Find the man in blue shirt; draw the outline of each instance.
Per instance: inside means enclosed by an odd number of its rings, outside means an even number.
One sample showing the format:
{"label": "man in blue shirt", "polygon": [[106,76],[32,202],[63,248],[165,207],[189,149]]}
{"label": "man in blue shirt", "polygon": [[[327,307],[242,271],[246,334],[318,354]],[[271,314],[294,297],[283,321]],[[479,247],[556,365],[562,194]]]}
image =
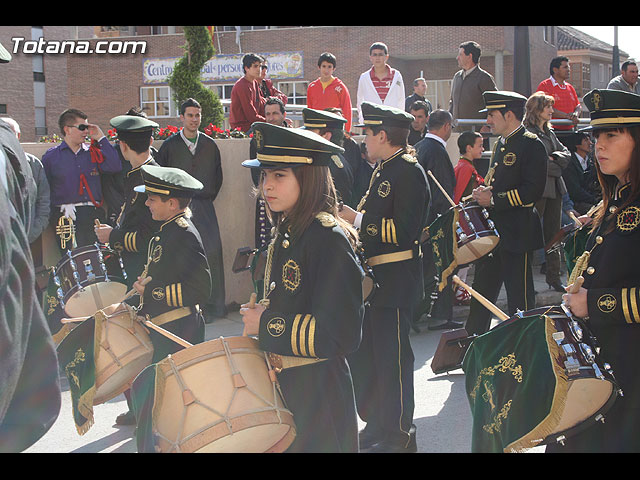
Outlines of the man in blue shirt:
{"label": "man in blue shirt", "polygon": [[[112,146],[98,125],[88,123],[86,114],[76,109],[67,109],[60,116],[58,122],[64,140],[59,146],[49,149],[42,158],[42,163],[50,185],[51,195],[51,221],[56,225],[60,217],[66,216],[72,219],[75,225],[76,242],[78,247],[95,243],[97,239],[94,230],[94,220],[98,218],[102,224],[105,220],[105,211],[102,207],[103,200],[100,176],[102,172],[117,173],[122,167],[116,149]],[[72,245],[67,243],[64,248],[73,249]],[[88,136],[91,141],[90,145],[86,143]]]}

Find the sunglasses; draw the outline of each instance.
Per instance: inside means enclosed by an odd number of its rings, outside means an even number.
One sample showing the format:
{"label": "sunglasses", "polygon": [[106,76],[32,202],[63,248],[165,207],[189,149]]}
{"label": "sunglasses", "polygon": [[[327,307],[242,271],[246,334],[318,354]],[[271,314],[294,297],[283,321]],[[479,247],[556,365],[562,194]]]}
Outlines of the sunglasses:
{"label": "sunglasses", "polygon": [[81,131],[87,130],[90,127],[86,124],[82,124],[78,125],[67,125],[72,128],[77,128]]}

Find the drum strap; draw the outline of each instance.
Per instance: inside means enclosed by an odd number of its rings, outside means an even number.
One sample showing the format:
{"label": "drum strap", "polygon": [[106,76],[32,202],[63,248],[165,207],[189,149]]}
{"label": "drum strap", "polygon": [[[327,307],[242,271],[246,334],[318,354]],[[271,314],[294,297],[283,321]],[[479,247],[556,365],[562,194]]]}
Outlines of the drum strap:
{"label": "drum strap", "polygon": [[[172,321],[174,321],[189,315],[195,310],[192,307],[181,307],[169,311],[154,317],[150,318],[151,322],[158,326],[161,326]],[[197,308],[195,309],[197,312]]]}
{"label": "drum strap", "polygon": [[270,352],[266,352],[270,364],[274,370],[278,373],[284,369],[296,367],[324,361],[327,359],[317,358],[310,358],[293,356],[289,356],[277,354]]}
{"label": "drum strap", "polygon": [[404,261],[410,259],[414,257],[414,250],[404,250],[406,251],[395,252],[387,254],[383,254],[371,257],[372,258],[367,259],[367,264],[370,266],[374,266],[388,263]]}

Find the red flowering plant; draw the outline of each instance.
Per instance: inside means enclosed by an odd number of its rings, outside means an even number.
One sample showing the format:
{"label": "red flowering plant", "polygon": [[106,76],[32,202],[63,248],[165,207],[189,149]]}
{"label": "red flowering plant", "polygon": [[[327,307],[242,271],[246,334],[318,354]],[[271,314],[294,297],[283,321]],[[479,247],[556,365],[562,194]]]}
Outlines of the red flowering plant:
{"label": "red flowering plant", "polygon": [[204,129],[204,133],[205,133],[213,138],[227,139],[230,138],[247,138],[247,135],[238,128],[232,130],[228,129],[225,130],[211,123],[206,127]]}
{"label": "red flowering plant", "polygon": [[154,139],[159,140],[165,140],[180,130],[181,129],[177,127],[172,125],[168,125],[165,127],[159,128],[155,134],[154,135]]}

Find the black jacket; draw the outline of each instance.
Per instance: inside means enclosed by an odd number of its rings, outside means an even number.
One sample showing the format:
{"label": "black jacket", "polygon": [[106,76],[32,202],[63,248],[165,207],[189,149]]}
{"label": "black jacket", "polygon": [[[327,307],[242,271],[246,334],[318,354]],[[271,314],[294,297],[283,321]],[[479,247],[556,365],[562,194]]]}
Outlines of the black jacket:
{"label": "black jacket", "polygon": [[542,197],[546,183],[547,167],[547,154],[543,143],[533,134],[526,130],[523,125],[506,138],[504,144],[497,140],[492,155],[490,167],[496,166],[491,183],[495,207],[489,209],[490,218],[494,221],[500,237],[501,248],[513,253],[529,252],[542,247],[544,243],[540,219],[533,204]]}

